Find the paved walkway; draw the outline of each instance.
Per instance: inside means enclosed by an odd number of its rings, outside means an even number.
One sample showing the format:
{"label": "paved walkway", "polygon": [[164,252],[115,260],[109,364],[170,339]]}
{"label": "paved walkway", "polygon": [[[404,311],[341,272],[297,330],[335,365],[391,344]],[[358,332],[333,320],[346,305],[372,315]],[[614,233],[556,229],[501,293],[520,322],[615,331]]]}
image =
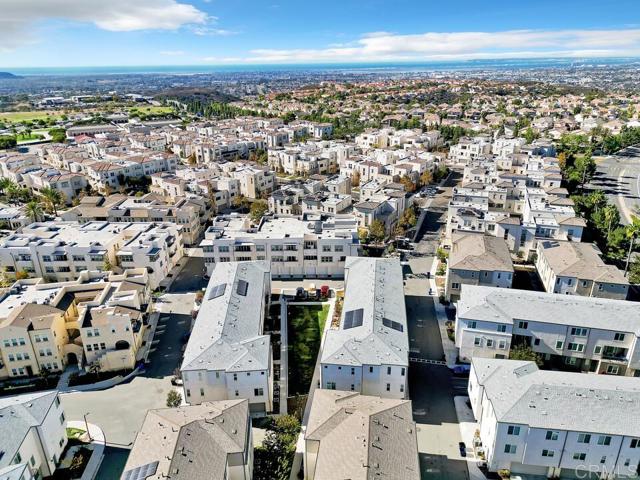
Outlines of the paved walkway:
{"label": "paved walkway", "polygon": [[106,441],[104,433],[97,425],[90,423],[87,424],[83,421],[67,421],[67,428],[76,428],[86,431],[88,425],[89,433],[89,437],[93,452],[80,480],[92,480],[95,478],[104,457],[104,453]]}
{"label": "paved walkway", "polygon": [[68,390],[69,386],[70,376],[79,371],[78,365],[68,365],[60,377],[56,389],[59,391],[63,392]]}
{"label": "paved walkway", "polygon": [[487,480],[484,474],[479,468],[477,463],[482,460],[476,456],[473,444],[475,433],[479,428],[478,424],[475,420],[472,410],[468,407],[466,403],[469,397],[465,396],[456,396],[454,399],[455,407],[460,429],[461,436],[467,447],[467,455],[466,457],[470,480]]}
{"label": "paved walkway", "polygon": [[430,276],[428,280],[430,289],[434,298],[434,305],[444,352],[446,363],[448,367],[452,368],[456,363],[458,352],[454,342],[450,340],[447,334],[446,323],[448,319],[445,308],[439,301],[439,296],[435,278],[437,269],[438,262],[434,261],[431,269]]}

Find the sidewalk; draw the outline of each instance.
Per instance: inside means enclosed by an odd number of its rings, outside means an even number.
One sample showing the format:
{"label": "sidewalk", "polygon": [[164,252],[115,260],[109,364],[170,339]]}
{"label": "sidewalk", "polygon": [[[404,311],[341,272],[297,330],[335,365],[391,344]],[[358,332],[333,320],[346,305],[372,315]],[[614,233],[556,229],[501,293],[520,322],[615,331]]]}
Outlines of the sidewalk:
{"label": "sidewalk", "polygon": [[459,424],[460,432],[462,438],[467,447],[467,457],[466,457],[470,480],[486,480],[486,476],[478,467],[479,458],[476,458],[475,451],[473,447],[473,441],[475,433],[479,426],[475,420],[472,410],[466,405],[466,401],[470,398],[466,396],[457,396],[453,398]]}
{"label": "sidewalk", "polygon": [[430,288],[432,292],[433,302],[442,342],[446,363],[449,368],[455,366],[458,354],[458,350],[453,341],[450,340],[447,334],[446,328],[447,316],[445,308],[439,301],[438,291],[435,278],[437,269],[438,261],[434,261],[431,268],[430,277],[428,280]]}
{"label": "sidewalk", "polygon": [[75,373],[80,371],[77,365],[68,365],[63,372],[60,377],[56,389],[62,392],[67,391],[69,387],[69,383],[70,377]]}
{"label": "sidewalk", "polygon": [[[106,441],[105,435],[101,428],[94,424],[89,423],[88,426],[89,432],[88,432],[91,439],[91,445],[93,452],[89,461],[82,475],[80,480],[93,480],[97,473],[103,460]],[[86,431],[87,425],[84,421],[67,421],[67,428],[76,428]]]}

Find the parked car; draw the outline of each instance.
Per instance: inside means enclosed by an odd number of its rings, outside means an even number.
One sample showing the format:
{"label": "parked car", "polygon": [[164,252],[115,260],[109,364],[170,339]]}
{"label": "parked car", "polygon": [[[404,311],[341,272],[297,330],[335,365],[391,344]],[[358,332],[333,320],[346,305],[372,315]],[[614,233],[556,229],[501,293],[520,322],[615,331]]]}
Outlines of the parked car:
{"label": "parked car", "polygon": [[321,296],[324,298],[328,298],[330,293],[329,286],[327,285],[322,285],[320,289]]}
{"label": "parked car", "polygon": [[455,365],[452,370],[454,375],[465,376],[469,376],[470,372],[470,365],[466,364],[462,364],[460,365]]}
{"label": "parked car", "polygon": [[302,287],[298,287],[296,290],[296,299],[303,299],[307,297],[307,291]]}
{"label": "parked car", "polygon": [[462,457],[466,457],[466,444],[463,442],[459,442],[459,448],[460,454]]}
{"label": "parked car", "polygon": [[183,386],[183,380],[180,378],[174,376],[171,380],[171,384],[175,386]]}

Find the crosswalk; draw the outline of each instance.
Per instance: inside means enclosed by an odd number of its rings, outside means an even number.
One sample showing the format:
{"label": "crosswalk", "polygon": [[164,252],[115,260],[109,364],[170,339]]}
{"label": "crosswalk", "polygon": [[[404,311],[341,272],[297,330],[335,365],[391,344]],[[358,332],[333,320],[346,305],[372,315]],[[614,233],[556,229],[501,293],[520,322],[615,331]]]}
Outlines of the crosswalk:
{"label": "crosswalk", "polygon": [[409,357],[409,362],[417,363],[430,364],[438,365],[442,365],[446,366],[446,361],[428,359],[417,357]]}

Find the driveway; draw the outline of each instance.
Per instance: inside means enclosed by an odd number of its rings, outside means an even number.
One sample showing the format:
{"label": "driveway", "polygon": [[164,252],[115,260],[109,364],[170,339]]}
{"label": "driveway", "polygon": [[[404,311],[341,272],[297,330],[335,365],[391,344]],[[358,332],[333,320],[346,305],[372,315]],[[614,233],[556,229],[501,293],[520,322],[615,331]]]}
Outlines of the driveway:
{"label": "driveway", "polygon": [[205,270],[204,258],[200,257],[186,257],[186,263],[177,275],[168,290],[168,292],[175,293],[195,292],[207,286],[208,280],[204,276]]}

